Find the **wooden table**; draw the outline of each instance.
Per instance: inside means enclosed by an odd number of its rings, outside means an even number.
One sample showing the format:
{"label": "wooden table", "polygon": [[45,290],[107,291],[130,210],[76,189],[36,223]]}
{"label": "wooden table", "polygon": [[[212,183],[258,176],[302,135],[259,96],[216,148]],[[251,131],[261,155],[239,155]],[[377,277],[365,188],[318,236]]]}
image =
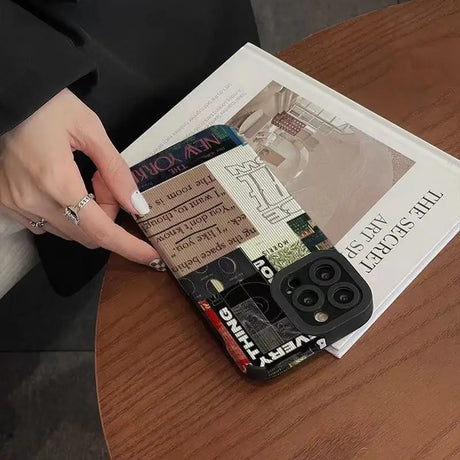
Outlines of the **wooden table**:
{"label": "wooden table", "polygon": [[[460,240],[458,236],[423,272],[349,353],[340,361],[325,353],[282,378],[267,384],[248,383],[234,369],[212,338],[171,277],[112,256],[106,273],[97,322],[96,355],[96,375],[102,423],[112,458],[181,458],[348,459],[460,458],[459,287]],[[312,36],[281,52],[281,58],[396,123],[452,154],[460,156],[460,0],[422,0],[408,3],[361,17]]]}

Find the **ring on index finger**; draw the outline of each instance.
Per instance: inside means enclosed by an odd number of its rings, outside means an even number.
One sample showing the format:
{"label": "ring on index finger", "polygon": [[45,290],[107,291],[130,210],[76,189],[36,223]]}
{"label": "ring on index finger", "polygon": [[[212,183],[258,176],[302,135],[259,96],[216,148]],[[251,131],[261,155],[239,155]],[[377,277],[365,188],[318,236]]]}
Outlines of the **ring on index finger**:
{"label": "ring on index finger", "polygon": [[87,204],[93,199],[95,198],[93,194],[89,193],[82,198],[76,205],[72,206],[66,206],[64,209],[64,216],[72,223],[76,225],[80,223],[79,211]]}

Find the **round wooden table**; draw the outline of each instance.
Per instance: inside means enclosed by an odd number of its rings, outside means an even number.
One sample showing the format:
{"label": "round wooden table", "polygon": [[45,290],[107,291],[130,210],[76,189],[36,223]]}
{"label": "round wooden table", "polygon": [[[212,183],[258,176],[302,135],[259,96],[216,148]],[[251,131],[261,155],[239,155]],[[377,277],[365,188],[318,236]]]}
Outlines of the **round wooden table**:
{"label": "round wooden table", "polygon": [[[194,458],[333,459],[456,458],[460,455],[459,330],[459,268],[460,240],[457,236],[423,272],[342,360],[324,353],[281,378],[265,384],[250,383],[239,375],[220,349],[178,287],[172,277],[112,256],[107,269],[98,313],[96,345],[96,377],[102,423],[111,456],[116,459]],[[280,53],[282,59],[453,155],[460,156],[460,0],[416,0],[355,19],[307,38]]]}

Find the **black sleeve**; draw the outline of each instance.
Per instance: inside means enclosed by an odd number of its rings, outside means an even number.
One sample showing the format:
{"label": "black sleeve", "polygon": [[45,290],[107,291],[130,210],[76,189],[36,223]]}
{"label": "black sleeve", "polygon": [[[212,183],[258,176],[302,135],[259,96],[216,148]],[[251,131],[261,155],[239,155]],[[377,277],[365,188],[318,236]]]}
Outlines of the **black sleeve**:
{"label": "black sleeve", "polygon": [[34,112],[62,89],[95,72],[95,65],[87,55],[66,36],[14,2],[9,0],[0,0],[0,135],[18,124]]}

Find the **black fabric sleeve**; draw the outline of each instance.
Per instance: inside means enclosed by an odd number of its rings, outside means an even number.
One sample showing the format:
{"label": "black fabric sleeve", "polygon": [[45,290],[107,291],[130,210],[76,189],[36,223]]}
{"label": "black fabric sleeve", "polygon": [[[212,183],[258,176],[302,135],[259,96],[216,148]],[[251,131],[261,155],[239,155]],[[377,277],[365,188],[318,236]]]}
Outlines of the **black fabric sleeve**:
{"label": "black fabric sleeve", "polygon": [[89,57],[66,36],[12,1],[8,0],[0,0],[0,134],[4,133],[23,121],[62,89],[69,86],[84,77],[95,73],[95,65]]}

